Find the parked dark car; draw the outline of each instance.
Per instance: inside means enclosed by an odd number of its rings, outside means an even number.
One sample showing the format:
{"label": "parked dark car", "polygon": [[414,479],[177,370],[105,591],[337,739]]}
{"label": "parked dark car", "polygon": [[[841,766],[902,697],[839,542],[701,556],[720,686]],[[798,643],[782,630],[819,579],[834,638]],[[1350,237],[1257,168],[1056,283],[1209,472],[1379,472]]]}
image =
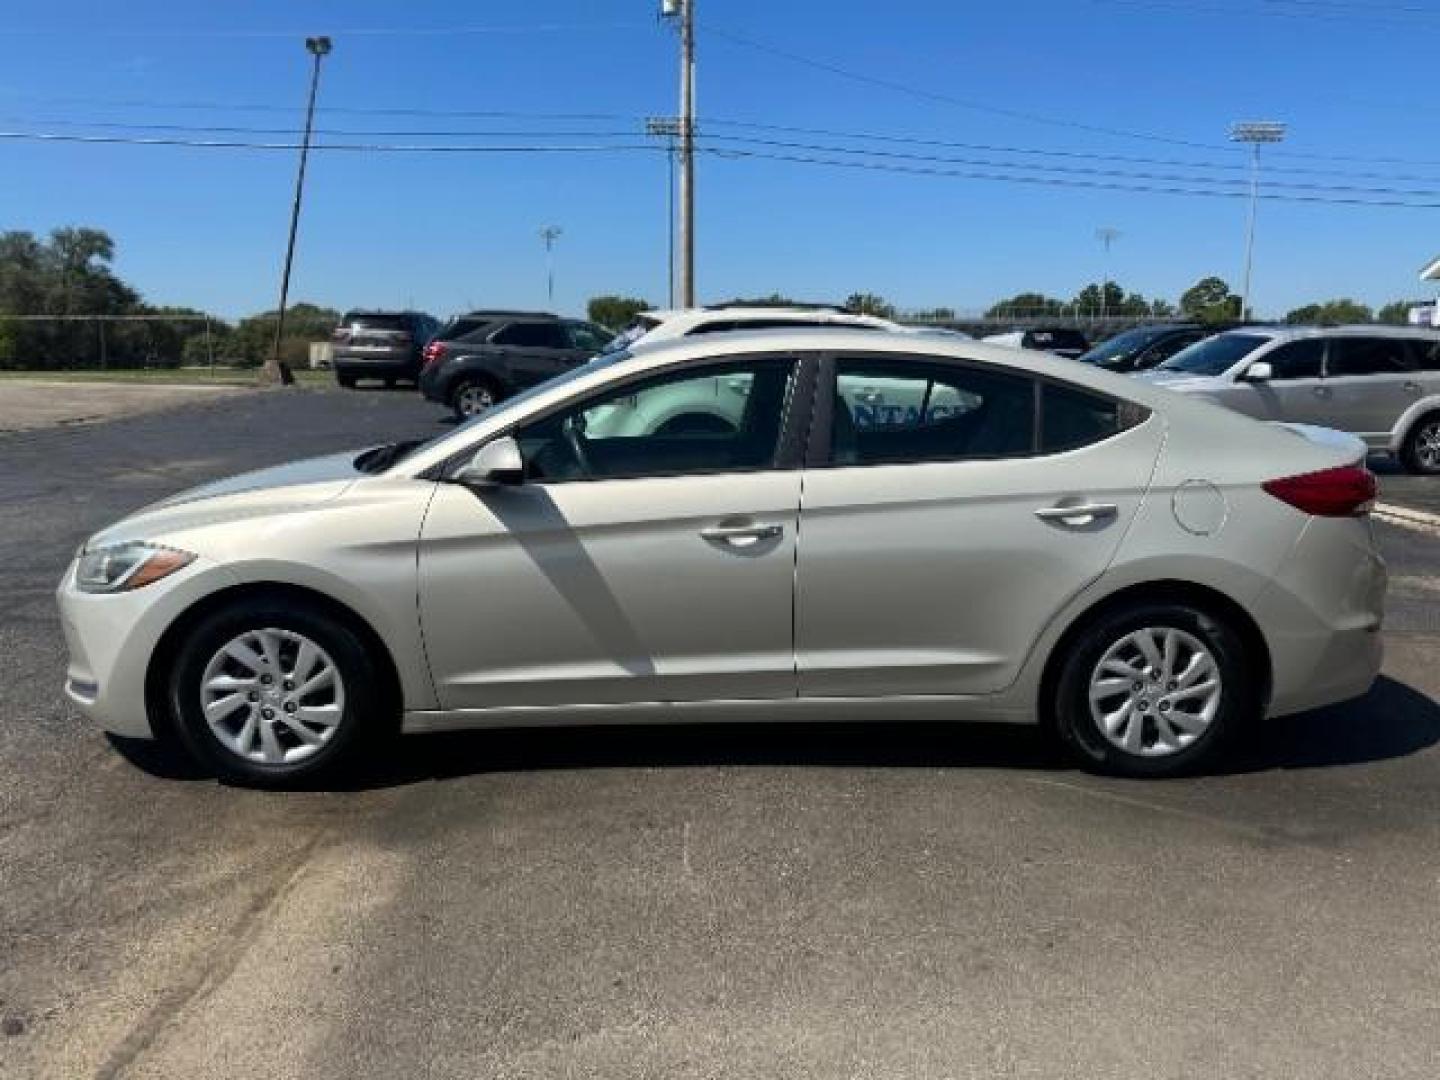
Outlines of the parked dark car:
{"label": "parked dark car", "polygon": [[389,312],[356,310],[345,313],[332,335],[332,364],[338,385],[348,388],[353,387],[359,379],[377,379],[392,387],[397,381],[417,381],[420,373],[422,350],[440,326],[438,320],[422,312],[408,311]]}
{"label": "parked dark car", "polygon": [[1083,333],[1076,329],[1063,327],[1033,327],[981,338],[983,342],[1033,350],[1045,351],[1071,359],[1076,359],[1089,350],[1090,345]]}
{"label": "parked dark car", "polygon": [[419,387],[426,398],[449,406],[462,419],[476,414],[518,392],[545,381],[595,356],[614,336],[614,332],[593,323],[562,318],[550,313],[499,311],[477,311],[458,318],[442,329],[424,349]]}
{"label": "parked dark car", "polygon": [[1183,349],[1216,333],[1219,328],[1201,326],[1197,324],[1172,324],[1135,327],[1123,332],[1094,347],[1079,357],[1082,362],[1087,362],[1112,371],[1127,373],[1154,368]]}

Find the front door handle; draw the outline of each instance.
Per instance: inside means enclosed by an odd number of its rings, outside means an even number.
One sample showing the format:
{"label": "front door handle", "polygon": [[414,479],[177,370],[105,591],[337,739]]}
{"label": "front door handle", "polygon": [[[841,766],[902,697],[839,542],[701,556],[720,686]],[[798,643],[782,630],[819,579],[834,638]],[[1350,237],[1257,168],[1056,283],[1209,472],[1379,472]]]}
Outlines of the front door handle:
{"label": "front door handle", "polygon": [[1056,521],[1064,525],[1078,528],[1116,517],[1118,513],[1118,505],[1109,503],[1079,503],[1041,508],[1034,511],[1036,517],[1046,521]]}
{"label": "front door handle", "polygon": [[779,538],[783,533],[783,526],[779,524],[739,524],[725,525],[721,524],[700,530],[700,536],[707,540],[718,541],[734,547],[749,547],[762,541]]}

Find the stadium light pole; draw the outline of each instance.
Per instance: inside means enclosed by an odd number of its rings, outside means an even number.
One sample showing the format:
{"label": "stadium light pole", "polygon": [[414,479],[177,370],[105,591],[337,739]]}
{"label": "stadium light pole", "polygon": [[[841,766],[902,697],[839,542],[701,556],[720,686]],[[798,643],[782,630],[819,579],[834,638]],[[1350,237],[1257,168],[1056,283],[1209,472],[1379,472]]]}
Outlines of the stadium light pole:
{"label": "stadium light pole", "polygon": [[1254,236],[1259,188],[1260,150],[1261,144],[1282,142],[1286,134],[1286,124],[1269,120],[1233,123],[1230,132],[1230,141],[1251,144],[1250,194],[1246,238],[1240,316],[1242,320],[1248,317],[1250,304]]}
{"label": "stadium light pole", "polygon": [[292,385],[295,381],[289,367],[281,358],[281,349],[291,271],[313,125],[313,118],[322,58],[332,50],[332,40],[325,35],[305,38],[305,47],[313,59],[304,130],[301,148],[280,292],[272,354],[263,371],[263,381],[270,383],[278,381],[284,385]]}
{"label": "stadium light pole", "polygon": [[553,249],[555,241],[563,234],[563,229],[558,226],[551,225],[541,228],[539,235],[545,246],[547,263],[547,289],[548,305],[553,308],[554,294],[554,272]]}
{"label": "stadium light pole", "polygon": [[1107,307],[1106,285],[1108,285],[1110,262],[1109,256],[1113,242],[1122,235],[1120,230],[1111,226],[1105,226],[1096,230],[1095,236],[1103,246],[1105,254],[1105,265],[1100,290],[1100,316],[1102,324],[1106,317]]}

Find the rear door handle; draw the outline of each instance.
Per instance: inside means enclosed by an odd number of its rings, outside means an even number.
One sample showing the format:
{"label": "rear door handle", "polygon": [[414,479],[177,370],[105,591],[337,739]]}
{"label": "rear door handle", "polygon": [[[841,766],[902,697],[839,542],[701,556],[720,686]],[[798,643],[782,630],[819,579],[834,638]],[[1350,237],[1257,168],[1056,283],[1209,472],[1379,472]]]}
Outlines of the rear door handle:
{"label": "rear door handle", "polygon": [[1312,392],[1316,397],[1326,398],[1331,396],[1332,392],[1328,387],[1316,385],[1312,388]]}
{"label": "rear door handle", "polygon": [[1406,391],[1412,393],[1420,393],[1422,388],[1418,382],[1412,380],[1408,380],[1402,383],[1402,388]]}
{"label": "rear door handle", "polygon": [[699,535],[708,540],[719,541],[735,547],[747,547],[764,540],[779,538],[783,533],[783,526],[779,524],[736,524],[711,526],[701,530]]}
{"label": "rear door handle", "polygon": [[1107,520],[1117,516],[1119,507],[1115,504],[1103,503],[1080,503],[1071,505],[1058,505],[1034,510],[1035,516],[1045,521],[1055,521],[1070,527],[1084,527],[1101,520]]}

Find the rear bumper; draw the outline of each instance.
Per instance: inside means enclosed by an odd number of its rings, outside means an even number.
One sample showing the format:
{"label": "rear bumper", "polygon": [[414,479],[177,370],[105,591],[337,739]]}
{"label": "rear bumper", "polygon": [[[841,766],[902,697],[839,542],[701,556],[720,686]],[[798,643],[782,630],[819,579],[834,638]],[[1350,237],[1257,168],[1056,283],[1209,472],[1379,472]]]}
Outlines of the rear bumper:
{"label": "rear bumper", "polygon": [[421,365],[417,356],[377,356],[336,352],[332,359],[332,366],[337,374],[351,375],[360,378],[392,378],[417,379]]}
{"label": "rear bumper", "polygon": [[1369,519],[1311,518],[1273,582],[1256,599],[1256,614],[1271,651],[1272,686],[1269,713],[1278,716],[1323,706],[1365,694],[1378,676],[1383,658],[1382,622],[1387,570],[1376,549]]}

